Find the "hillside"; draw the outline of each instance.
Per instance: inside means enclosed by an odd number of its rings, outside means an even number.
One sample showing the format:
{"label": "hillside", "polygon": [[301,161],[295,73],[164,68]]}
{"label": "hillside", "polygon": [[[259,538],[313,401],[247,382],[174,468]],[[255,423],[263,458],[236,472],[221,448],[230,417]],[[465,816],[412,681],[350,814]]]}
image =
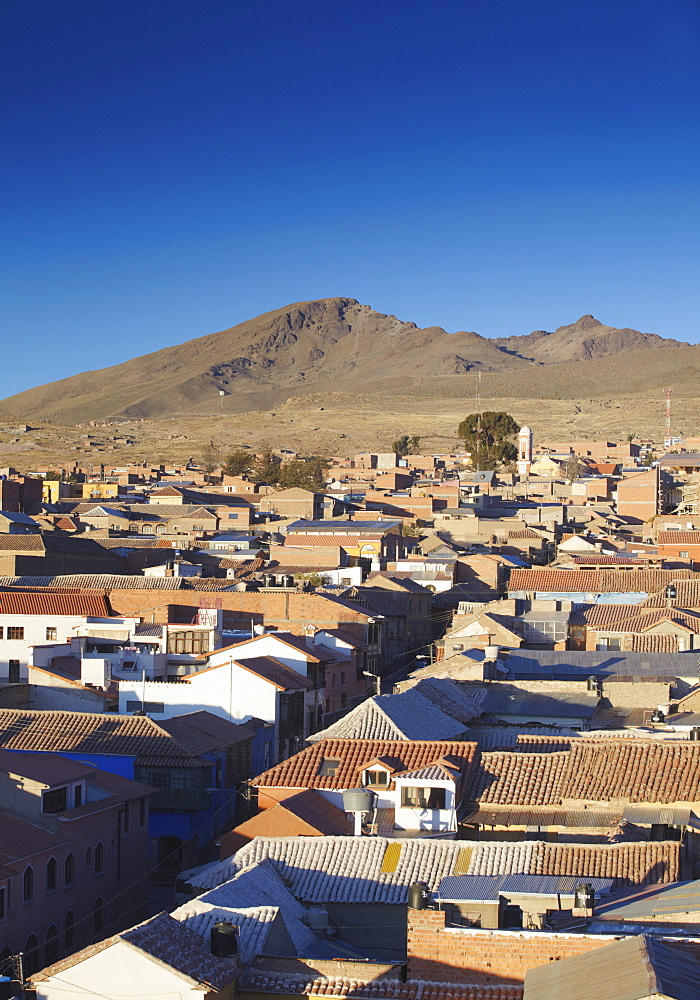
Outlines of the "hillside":
{"label": "hillside", "polygon": [[[397,395],[408,391],[442,398],[474,396],[474,378],[465,376],[481,371],[497,396],[572,398],[600,395],[604,385],[606,392],[658,392],[659,371],[669,368],[691,384],[700,374],[700,348],[632,330],[607,327],[588,315],[551,333],[543,332],[492,340],[466,331],[450,334],[439,327],[421,328],[342,297],[295,304],[260,316],[223,331],[129,360],[116,366],[71,377],[14,395],[0,402],[0,411],[9,418],[52,420],[65,423],[120,417],[165,417],[176,412],[205,413],[221,407],[225,413],[272,410],[289,399],[330,392]],[[624,354],[625,366],[611,369],[606,358]]]}

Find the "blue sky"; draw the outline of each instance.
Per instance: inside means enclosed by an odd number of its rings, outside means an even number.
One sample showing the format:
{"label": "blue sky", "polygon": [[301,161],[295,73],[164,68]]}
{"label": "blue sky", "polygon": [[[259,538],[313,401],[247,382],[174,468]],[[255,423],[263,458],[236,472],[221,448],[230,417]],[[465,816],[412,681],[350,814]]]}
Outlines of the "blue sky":
{"label": "blue sky", "polygon": [[344,294],[415,323],[498,336],[555,328],[590,312],[604,322],[698,342],[698,142],[700,7],[692,0],[590,0],[585,5],[543,0],[174,0],[6,0],[0,6],[2,273],[0,396],[210,333],[294,301]]}

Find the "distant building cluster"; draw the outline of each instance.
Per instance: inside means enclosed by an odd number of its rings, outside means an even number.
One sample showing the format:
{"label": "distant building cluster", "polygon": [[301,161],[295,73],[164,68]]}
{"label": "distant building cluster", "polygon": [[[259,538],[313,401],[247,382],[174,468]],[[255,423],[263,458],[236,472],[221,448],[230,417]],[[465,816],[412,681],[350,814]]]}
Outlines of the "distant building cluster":
{"label": "distant building cluster", "polygon": [[0,977],[0,997],[34,995],[41,1000],[140,997],[321,996],[366,1000],[577,1000],[613,998],[622,968],[627,1000],[700,999],[700,452],[700,438],[675,443],[673,453],[651,442],[540,442],[530,427],[520,428],[513,471],[474,469],[468,452],[434,455],[363,453],[329,462],[322,489],[280,488],[215,469],[137,465],[3,470],[0,482]]}

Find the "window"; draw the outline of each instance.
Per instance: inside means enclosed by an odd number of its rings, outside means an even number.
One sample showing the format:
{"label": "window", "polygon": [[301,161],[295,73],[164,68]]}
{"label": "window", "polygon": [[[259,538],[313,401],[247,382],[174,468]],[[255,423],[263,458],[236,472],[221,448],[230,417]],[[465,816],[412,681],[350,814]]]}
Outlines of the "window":
{"label": "window", "polygon": [[8,626],[7,631],[7,640],[24,640],[24,627],[12,626]]}
{"label": "window", "polygon": [[57,876],[57,863],[55,858],[50,858],[46,865],[45,874],[45,891],[48,893],[52,892],[56,890]]}
{"label": "window", "polygon": [[34,899],[34,872],[32,867],[28,866],[24,871],[23,882],[23,896],[24,902],[28,902]]}
{"label": "window", "polygon": [[94,855],[94,866],[95,874],[102,874],[104,871],[104,848],[101,842],[96,845]]}
{"label": "window", "polygon": [[689,558],[690,553],[688,552],[690,551],[679,551],[679,557],[684,558]]}
{"label": "window", "polygon": [[27,939],[25,943],[23,955],[23,970],[26,975],[38,970],[40,965],[39,958],[39,943],[36,936],[32,934]]}
{"label": "window", "polygon": [[367,770],[365,773],[365,785],[370,786],[381,786],[388,787],[389,783],[389,775],[387,771]]}
{"label": "window", "polygon": [[46,641],[53,641],[57,640],[57,627],[49,626],[51,627],[46,627]]}
{"label": "window", "polygon": [[621,637],[599,637],[596,643],[596,651],[603,651],[607,650],[611,651],[621,651]]}
{"label": "window", "polygon": [[403,786],[401,789],[401,806],[404,807],[424,809],[445,809],[445,789],[441,788],[432,788],[416,786]]}
{"label": "window", "polygon": [[240,516],[236,513],[229,513],[228,516],[229,520],[237,520]]}
{"label": "window", "polygon": [[192,529],[192,530],[197,531],[202,531],[204,530],[203,525],[199,524],[193,524]]}
{"label": "window", "polygon": [[144,828],[146,825],[147,812],[146,811],[146,798],[144,797],[139,800],[139,824],[140,828]]}
{"label": "window", "polygon": [[4,627],[0,626],[0,640],[4,638]]}
{"label": "window", "polygon": [[45,941],[44,954],[44,963],[45,967],[52,965],[57,962],[60,956],[60,944],[59,931],[55,924],[51,924],[48,929]]}
{"label": "window", "polygon": [[453,643],[453,651],[463,651],[464,649],[464,644],[462,643]]}
{"label": "window", "polygon": [[91,847],[86,848],[85,861],[85,867],[92,867],[92,851]]}
{"label": "window", "polygon": [[102,898],[98,897],[95,902],[93,912],[93,933],[96,935],[102,931],[103,925],[103,902]]}
{"label": "window", "polygon": [[70,852],[66,857],[64,864],[64,881],[66,886],[74,885],[75,881],[75,856]]}
{"label": "window", "polygon": [[130,803],[126,802],[124,805],[122,816],[122,828],[124,835],[128,835],[130,831]]}
{"label": "window", "polygon": [[153,526],[149,524],[144,524],[141,529],[141,533],[145,535],[152,535],[154,532]]}
{"label": "window", "polygon": [[333,776],[337,774],[338,767],[340,762],[336,759],[323,759],[320,764],[318,772],[318,776]]}
{"label": "window", "polygon": [[60,813],[66,811],[67,807],[67,794],[68,790],[67,786],[54,789],[50,789],[44,792],[42,798],[42,811],[45,813]]}
{"label": "window", "polygon": [[82,804],[82,794],[83,790],[82,785],[77,785],[74,787],[73,802],[73,807],[76,808],[80,807]]}
{"label": "window", "polygon": [[149,701],[144,702],[132,700],[127,700],[126,707],[127,713],[142,711],[153,714],[164,714],[165,708],[164,703]]}
{"label": "window", "polygon": [[8,662],[8,679],[9,683],[20,683],[20,661],[16,659],[10,659]]}
{"label": "window", "polygon": [[66,952],[72,951],[74,944],[74,931],[75,919],[73,911],[68,911],[65,916],[64,931],[64,948]]}
{"label": "window", "polygon": [[340,676],[340,683],[341,687],[346,685],[346,673],[345,671],[341,671]]}

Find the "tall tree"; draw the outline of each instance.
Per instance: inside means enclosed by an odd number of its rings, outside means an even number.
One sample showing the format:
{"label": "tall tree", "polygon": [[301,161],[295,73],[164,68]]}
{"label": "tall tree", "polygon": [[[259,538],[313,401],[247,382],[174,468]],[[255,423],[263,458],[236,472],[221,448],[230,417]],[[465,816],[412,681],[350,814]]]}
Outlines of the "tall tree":
{"label": "tall tree", "polygon": [[231,476],[238,476],[242,475],[248,471],[253,463],[253,457],[246,449],[238,448],[228,455],[223,466],[224,473]]}
{"label": "tall tree", "polygon": [[482,469],[494,468],[517,459],[517,447],[512,440],[521,428],[510,415],[502,411],[486,411],[480,415],[476,413],[470,414],[461,421],[457,430],[458,436],[463,439],[466,448],[470,451],[472,467],[477,465]]}

